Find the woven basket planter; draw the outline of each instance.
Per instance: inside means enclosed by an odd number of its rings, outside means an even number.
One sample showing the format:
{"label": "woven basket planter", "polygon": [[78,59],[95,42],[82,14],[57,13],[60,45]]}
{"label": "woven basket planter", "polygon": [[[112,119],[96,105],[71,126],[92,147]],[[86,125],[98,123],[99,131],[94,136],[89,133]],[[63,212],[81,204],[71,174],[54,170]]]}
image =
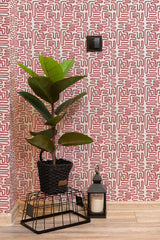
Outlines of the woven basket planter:
{"label": "woven basket planter", "polygon": [[40,184],[41,191],[47,194],[52,195],[66,192],[68,188],[68,179],[70,171],[73,165],[73,163],[69,161],[62,159],[56,160],[56,164],[54,166],[52,160],[42,161],[42,159],[40,156],[41,161],[39,161],[37,162],[38,170],[39,174]]}

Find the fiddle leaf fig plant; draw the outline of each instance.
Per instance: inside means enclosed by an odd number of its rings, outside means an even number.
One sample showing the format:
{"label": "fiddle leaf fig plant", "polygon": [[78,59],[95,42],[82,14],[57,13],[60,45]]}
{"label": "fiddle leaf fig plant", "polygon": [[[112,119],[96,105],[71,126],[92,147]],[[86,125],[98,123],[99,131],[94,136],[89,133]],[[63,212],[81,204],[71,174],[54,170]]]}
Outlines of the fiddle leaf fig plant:
{"label": "fiddle leaf fig plant", "polygon": [[[55,108],[55,103],[60,99],[60,93],[73,84],[87,76],[80,76],[66,77],[68,72],[72,67],[75,61],[73,60],[66,60],[60,64],[52,58],[39,55],[39,60],[43,71],[46,76],[40,76],[36,73],[21,63],[17,64],[28,73],[32,76],[28,78],[28,83],[30,87],[33,91],[35,95],[28,92],[23,91],[19,91],[18,94],[31,104],[44,118],[46,120],[45,125],[49,126],[49,129],[43,131],[37,132],[30,132],[33,138],[26,139],[28,143],[42,150],[47,151],[52,153],[53,164],[55,164],[56,156],[56,150],[55,137],[57,132],[56,127],[59,122],[63,119],[66,114],[66,108],[81,98],[86,95],[86,92],[81,93],[76,96],[72,97]],[[93,142],[92,138],[88,136],[78,132],[69,132],[62,135],[58,140],[58,144],[64,146],[72,146],[77,145],[88,144]],[[50,109],[48,109],[42,101],[43,100],[50,104]]]}

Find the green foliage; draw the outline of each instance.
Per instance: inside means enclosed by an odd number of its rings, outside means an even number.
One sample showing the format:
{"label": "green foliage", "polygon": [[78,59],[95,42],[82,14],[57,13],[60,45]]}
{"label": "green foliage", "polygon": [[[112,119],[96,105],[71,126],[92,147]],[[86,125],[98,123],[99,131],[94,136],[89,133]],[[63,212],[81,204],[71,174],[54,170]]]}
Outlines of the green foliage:
{"label": "green foliage", "polygon": [[[66,60],[60,64],[52,58],[39,55],[39,60],[43,71],[46,76],[40,76],[30,69],[22,64],[23,63],[18,63],[19,66],[32,76],[28,78],[28,83],[31,88],[36,96],[35,96],[30,93],[21,91],[17,93],[24,98],[28,102],[43,116],[46,121],[45,125],[49,126],[51,128],[38,132],[30,132],[33,137],[30,139],[26,139],[29,143],[38,148],[42,150],[48,151],[55,155],[55,136],[57,132],[56,126],[65,116],[66,112],[60,115],[66,108],[87,94],[85,92],[81,93],[76,96],[72,97],[58,106],[56,110],[54,108],[56,103],[60,97],[60,93],[78,81],[86,76],[76,76],[65,78],[67,74],[70,70],[74,64],[74,60]],[[66,133],[61,136],[58,141],[58,144],[65,146],[70,146],[86,144],[93,142],[91,138],[81,133],[75,132],[69,132],[71,133]],[[50,104],[50,112],[43,102],[43,100]],[[41,98],[42,100],[38,99]]]}
{"label": "green foliage", "polygon": [[63,71],[63,76],[64,78],[72,67],[75,61],[76,60],[66,60],[60,64]]}
{"label": "green foliage", "polygon": [[55,148],[54,144],[48,136],[42,135],[36,135],[36,136],[30,139],[26,139],[27,141],[28,142],[34,146],[35,146],[40,149],[43,150],[48,151],[53,153],[55,149]]}
{"label": "green foliage", "polygon": [[64,102],[60,105],[59,105],[55,111],[55,114],[59,114],[60,113],[64,110],[69,106],[78,100],[85,95],[87,94],[84,92],[80,94],[75,97],[68,100]]}
{"label": "green foliage", "polygon": [[59,93],[66,89],[68,87],[80,80],[85,77],[87,76],[73,76],[75,77],[65,78],[55,83],[54,86]]}
{"label": "green foliage", "polygon": [[44,100],[50,103],[54,103],[54,102],[58,101],[59,97],[59,93],[50,79],[51,78],[48,78],[43,76],[39,76],[37,77],[29,77],[28,80],[29,85],[37,96],[38,96]]}
{"label": "green foliage", "polygon": [[56,126],[57,123],[61,121],[61,120],[65,115],[67,113],[63,113],[65,114],[57,116],[53,118],[52,118],[45,123],[45,125],[54,126]]}
{"label": "green foliage", "polygon": [[37,75],[39,74],[37,74],[33,71],[27,67],[22,64],[23,63],[18,63],[19,66],[32,76],[35,77],[39,76]]}
{"label": "green foliage", "polygon": [[[44,135],[50,137],[48,138],[52,138],[52,129],[51,128],[43,131],[38,132],[34,132],[30,131],[30,134],[33,136],[40,135]],[[56,132],[55,130],[55,134],[56,136]]]}
{"label": "green foliage", "polygon": [[32,105],[46,120],[50,120],[48,119],[52,118],[52,116],[46,107],[43,103],[42,101],[41,101],[35,96],[27,92],[24,92],[22,91],[17,93],[20,95]]}
{"label": "green foliage", "polygon": [[78,132],[69,132],[71,133],[66,133],[62,135],[59,139],[58,143],[61,145],[66,146],[70,146],[79,145],[88,144],[93,142],[93,140],[89,137],[88,136]]}
{"label": "green foliage", "polygon": [[60,64],[59,64],[53,59],[49,57],[42,57],[40,54],[39,56],[39,60],[41,64],[41,66],[46,76],[53,82],[59,81],[59,80],[63,79],[63,71]]}

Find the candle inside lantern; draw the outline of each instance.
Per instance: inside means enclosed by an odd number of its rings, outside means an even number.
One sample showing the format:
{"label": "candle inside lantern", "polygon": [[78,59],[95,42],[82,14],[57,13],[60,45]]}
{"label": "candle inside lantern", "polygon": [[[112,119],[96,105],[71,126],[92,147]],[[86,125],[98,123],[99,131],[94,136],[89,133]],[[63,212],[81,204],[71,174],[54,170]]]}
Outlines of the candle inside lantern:
{"label": "candle inside lantern", "polygon": [[95,213],[99,213],[103,212],[104,200],[104,194],[91,194],[90,196],[91,208],[91,212]]}
{"label": "candle inside lantern", "polygon": [[99,218],[106,217],[106,188],[101,182],[102,179],[100,175],[99,174],[99,169],[98,164],[95,169],[96,174],[95,175],[93,178],[93,184],[90,186],[89,187],[87,193],[88,191],[88,214],[89,216],[94,218],[98,217]]}

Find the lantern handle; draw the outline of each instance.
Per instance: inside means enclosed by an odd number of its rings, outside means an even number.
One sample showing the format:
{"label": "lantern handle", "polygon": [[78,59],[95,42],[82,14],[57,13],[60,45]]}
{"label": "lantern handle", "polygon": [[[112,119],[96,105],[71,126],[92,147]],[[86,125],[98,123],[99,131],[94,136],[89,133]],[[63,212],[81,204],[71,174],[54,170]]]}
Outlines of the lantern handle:
{"label": "lantern handle", "polygon": [[95,170],[96,173],[99,173],[99,167],[100,166],[96,165]]}

